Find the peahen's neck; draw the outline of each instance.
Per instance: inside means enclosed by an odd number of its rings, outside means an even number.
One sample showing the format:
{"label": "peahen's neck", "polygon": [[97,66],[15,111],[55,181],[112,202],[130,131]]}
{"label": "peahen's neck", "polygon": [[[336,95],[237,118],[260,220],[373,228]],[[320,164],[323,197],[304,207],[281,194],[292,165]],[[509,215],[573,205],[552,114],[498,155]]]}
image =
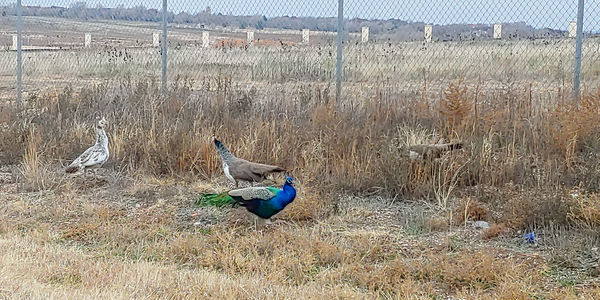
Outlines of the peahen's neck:
{"label": "peahen's neck", "polygon": [[96,128],[96,145],[100,146],[107,149],[108,147],[108,139],[106,134],[103,128]]}
{"label": "peahen's neck", "polygon": [[219,141],[217,141],[216,140],[215,145],[223,161],[226,162],[230,160],[235,157],[233,155],[225,145]]}

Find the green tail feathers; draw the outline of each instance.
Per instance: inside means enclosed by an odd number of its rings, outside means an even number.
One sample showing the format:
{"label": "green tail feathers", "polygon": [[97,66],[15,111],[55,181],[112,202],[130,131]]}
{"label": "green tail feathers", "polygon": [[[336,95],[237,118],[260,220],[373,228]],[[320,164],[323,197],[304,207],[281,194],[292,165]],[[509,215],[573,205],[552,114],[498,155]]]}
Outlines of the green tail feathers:
{"label": "green tail feathers", "polygon": [[201,194],[197,201],[196,200],[196,205],[205,206],[212,206],[221,207],[234,204],[235,200],[227,194],[229,193],[227,192],[222,192],[224,193],[216,194]]}

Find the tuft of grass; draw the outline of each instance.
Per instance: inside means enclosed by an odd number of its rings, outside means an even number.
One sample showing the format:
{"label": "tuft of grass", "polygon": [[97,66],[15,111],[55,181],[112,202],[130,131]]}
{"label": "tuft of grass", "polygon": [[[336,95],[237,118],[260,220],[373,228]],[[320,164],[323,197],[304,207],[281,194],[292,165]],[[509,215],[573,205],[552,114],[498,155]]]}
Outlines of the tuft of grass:
{"label": "tuft of grass", "polygon": [[488,210],[482,204],[477,201],[470,198],[465,198],[467,199],[462,199],[458,202],[456,207],[453,212],[453,218],[458,225],[464,224],[468,221],[488,220]]}
{"label": "tuft of grass", "polygon": [[581,189],[574,189],[570,191],[571,201],[568,213],[568,218],[570,221],[578,226],[588,229],[595,229],[600,228],[600,195],[587,192]]}
{"label": "tuft of grass", "polygon": [[32,191],[41,191],[53,189],[60,185],[63,181],[64,177],[61,176],[53,166],[43,162],[40,156],[41,149],[40,151],[41,138],[34,128],[30,128],[28,135],[25,152],[23,155],[22,161],[17,168],[18,173],[17,176],[23,178],[23,183],[25,190]]}
{"label": "tuft of grass", "polygon": [[304,221],[312,221],[320,219],[328,214],[339,201],[339,195],[332,193],[328,194],[319,192],[319,190],[314,188],[306,187],[300,184],[301,185],[297,185],[297,195],[294,201],[277,216],[282,219],[301,222]]}

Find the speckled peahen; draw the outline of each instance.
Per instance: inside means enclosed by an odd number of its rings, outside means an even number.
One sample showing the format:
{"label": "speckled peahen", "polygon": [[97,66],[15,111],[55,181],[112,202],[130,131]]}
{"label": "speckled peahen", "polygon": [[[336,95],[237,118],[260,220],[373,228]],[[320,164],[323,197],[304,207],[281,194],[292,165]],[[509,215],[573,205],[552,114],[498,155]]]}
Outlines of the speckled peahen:
{"label": "speckled peahen", "polygon": [[95,170],[101,167],[109,158],[108,139],[104,129],[107,124],[106,120],[103,118],[98,121],[95,129],[96,135],[96,140],[95,144],[87,149],[68,166],[65,170],[66,173],[74,173],[87,170]]}

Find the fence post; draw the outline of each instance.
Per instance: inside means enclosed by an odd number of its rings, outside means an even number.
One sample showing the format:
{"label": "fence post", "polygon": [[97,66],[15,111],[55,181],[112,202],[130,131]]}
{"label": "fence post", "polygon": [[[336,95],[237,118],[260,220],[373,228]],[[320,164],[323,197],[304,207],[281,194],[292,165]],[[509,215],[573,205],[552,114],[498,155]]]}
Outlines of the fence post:
{"label": "fence post", "polygon": [[302,43],[306,45],[308,45],[310,41],[310,30],[308,29],[302,29]]}
{"label": "fence post", "polygon": [[167,0],[163,0],[163,4],[162,11],[163,14],[162,19],[162,36],[161,47],[162,69],[162,89],[163,95],[167,96],[167,46],[168,42],[167,37]]}
{"label": "fence post", "polygon": [[495,23],[493,29],[493,38],[496,39],[501,39],[502,35],[502,24],[500,23]]}
{"label": "fence post", "polygon": [[583,24],[584,4],[584,0],[579,0],[578,3],[577,26],[576,38],[575,59],[573,86],[573,91],[576,103],[578,103],[580,94],[580,83],[581,61],[582,53],[583,31]]}
{"label": "fence post", "polygon": [[160,45],[160,34],[157,32],[156,32],[152,34],[152,46],[155,47],[159,47]]}
{"label": "fence post", "polygon": [[570,23],[569,21],[568,33],[568,37],[571,38],[575,38],[577,34],[577,22],[575,21],[571,21]]}
{"label": "fence post", "polygon": [[85,33],[84,36],[84,48],[88,48],[91,47],[91,43],[92,39],[91,38],[91,34],[89,33]]}
{"label": "fence post", "polygon": [[433,25],[429,24],[425,25],[424,26],[424,40],[429,43],[430,42],[432,42],[433,30]]}
{"label": "fence post", "polygon": [[254,32],[252,31],[248,31],[247,34],[247,42],[250,46],[254,45]]}
{"label": "fence post", "polygon": [[342,53],[343,39],[342,41],[343,35],[343,0],[338,0],[338,16],[337,39],[337,43],[336,78],[336,101],[337,105],[341,105],[342,71]]}
{"label": "fence post", "polygon": [[16,85],[17,91],[17,101],[20,106],[22,103],[22,13],[21,0],[17,0],[16,8],[17,18],[17,43],[16,47],[17,53],[17,67],[16,65],[17,79]]}
{"label": "fence post", "polygon": [[209,43],[210,41],[209,36],[209,32],[207,31],[203,31],[202,34],[202,47],[205,48],[209,47]]}
{"label": "fence post", "polygon": [[361,29],[361,42],[363,43],[367,43],[369,40],[369,27],[365,26],[364,25]]}

